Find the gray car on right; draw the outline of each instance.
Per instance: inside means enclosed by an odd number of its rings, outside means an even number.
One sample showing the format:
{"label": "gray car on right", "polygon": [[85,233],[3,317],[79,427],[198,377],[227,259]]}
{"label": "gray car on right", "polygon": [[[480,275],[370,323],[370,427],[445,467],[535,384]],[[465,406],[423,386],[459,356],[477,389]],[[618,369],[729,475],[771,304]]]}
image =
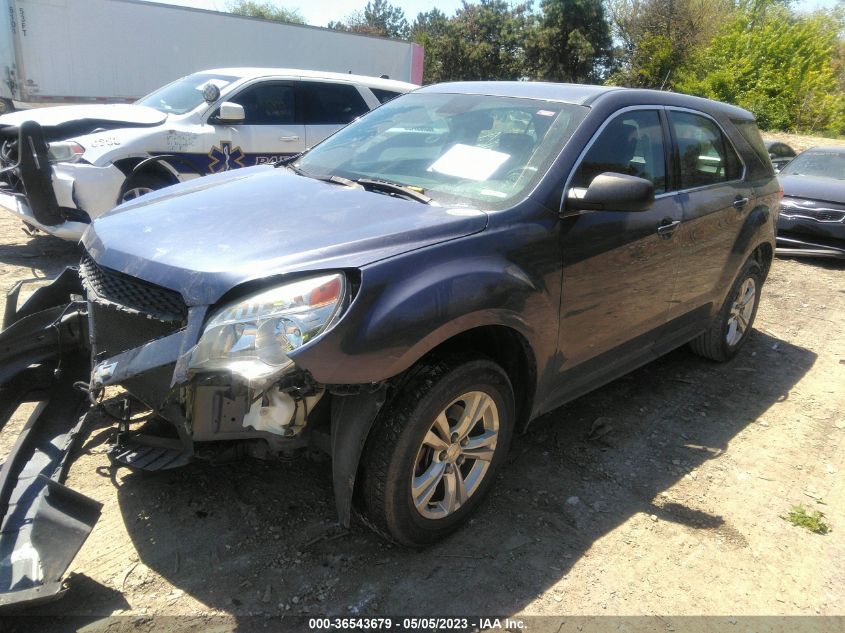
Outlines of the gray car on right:
{"label": "gray car on right", "polygon": [[778,175],[784,193],[777,228],[777,252],[781,255],[845,258],[845,146],[839,147],[814,147],[801,153],[782,169]]}

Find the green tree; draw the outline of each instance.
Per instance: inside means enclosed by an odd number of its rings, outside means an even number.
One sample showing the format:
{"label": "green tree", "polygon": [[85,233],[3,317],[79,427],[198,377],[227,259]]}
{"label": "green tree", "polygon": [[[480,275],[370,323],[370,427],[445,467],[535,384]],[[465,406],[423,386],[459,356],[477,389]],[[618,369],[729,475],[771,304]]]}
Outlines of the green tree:
{"label": "green tree", "polygon": [[346,17],[343,22],[335,21],[329,22],[328,27],[334,29],[394,38],[407,39],[411,30],[402,9],[391,4],[385,0],[369,0],[363,10],[354,12]]}
{"label": "green tree", "polygon": [[425,51],[424,60],[423,83],[430,83],[443,74],[442,69],[440,49],[449,31],[449,20],[444,13],[436,8],[434,8],[427,12],[419,13],[410,28],[410,39],[424,47]]}
{"label": "green tree", "polygon": [[481,0],[477,3],[471,4],[465,0],[452,19],[445,20],[440,12],[430,12],[417,17],[413,29],[415,40],[425,44],[427,59],[425,81],[472,80],[514,80],[526,77],[528,70],[526,63],[525,44],[534,22],[530,3],[510,5],[504,0]]}
{"label": "green tree", "polygon": [[793,14],[785,3],[762,0],[742,2],[734,18],[713,41],[711,45],[697,56],[694,67],[698,70],[677,85],[681,90],[736,104],[753,112],[764,129],[821,131],[845,134],[845,97],[841,90],[841,77],[837,73],[838,55],[843,22],[837,13]]}
{"label": "green tree", "polygon": [[610,29],[602,0],[542,0],[538,25],[532,32],[527,44],[527,58],[534,77],[552,81],[579,82],[597,82],[606,74],[610,67],[612,47]]}
{"label": "green tree", "polygon": [[261,2],[254,0],[237,0],[229,4],[229,11],[234,14],[281,22],[297,24],[306,24],[306,22],[298,10],[281,7],[270,1]]}
{"label": "green tree", "polygon": [[608,0],[607,4],[614,36],[618,44],[615,54],[615,70],[608,83],[634,87],[659,88],[673,88],[675,82],[686,74],[688,66],[698,50],[706,46],[730,18],[733,11],[732,0]]}

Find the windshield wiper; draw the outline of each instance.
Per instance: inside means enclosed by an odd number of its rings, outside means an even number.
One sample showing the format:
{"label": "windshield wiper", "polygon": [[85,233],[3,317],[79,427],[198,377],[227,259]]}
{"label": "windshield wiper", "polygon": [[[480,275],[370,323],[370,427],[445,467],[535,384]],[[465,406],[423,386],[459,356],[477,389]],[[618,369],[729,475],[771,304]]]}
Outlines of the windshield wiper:
{"label": "windshield wiper", "polygon": [[[352,180],[336,175],[326,175],[328,176],[313,175],[309,174],[295,165],[290,164],[285,166],[299,176],[300,176],[334,184],[358,188],[365,188],[353,180]],[[277,162],[275,166],[279,166]]]}
{"label": "windshield wiper", "polygon": [[426,204],[431,204],[435,201],[417,188],[410,186],[388,181],[376,179],[360,178],[353,181],[362,186],[365,190],[382,192],[408,198]]}
{"label": "windshield wiper", "polygon": [[368,191],[382,192],[387,194],[414,200],[428,205],[435,203],[433,199],[425,194],[418,188],[411,186],[384,180],[364,178],[356,179],[350,179],[335,175],[320,176],[309,174],[293,164],[293,157],[276,161],[275,167],[284,166],[298,175],[321,181],[345,186],[362,188]]}
{"label": "windshield wiper", "polygon": [[[275,168],[290,166],[294,162],[303,156],[308,150],[306,150],[295,154],[282,158],[277,159],[273,164]],[[299,172],[296,168],[295,171]]]}

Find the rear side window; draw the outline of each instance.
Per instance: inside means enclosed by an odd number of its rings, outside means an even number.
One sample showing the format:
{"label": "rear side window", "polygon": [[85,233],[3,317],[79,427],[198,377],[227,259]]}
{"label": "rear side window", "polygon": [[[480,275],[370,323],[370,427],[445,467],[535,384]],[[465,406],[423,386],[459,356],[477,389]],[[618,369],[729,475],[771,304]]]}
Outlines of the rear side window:
{"label": "rear side window", "polygon": [[304,118],[304,124],[345,124],[352,121],[369,110],[362,96],[354,86],[349,84],[338,84],[315,82],[303,82],[301,86]]}
{"label": "rear side window", "polygon": [[400,94],[399,92],[381,89],[375,88],[370,88],[371,91],[382,104],[387,102],[394,98]]}
{"label": "rear side window", "polygon": [[740,160],[717,124],[709,118],[687,112],[669,111],[670,124],[679,150],[679,161],[680,189],[694,188],[739,179],[742,175],[742,166]]}
{"label": "rear side window", "polygon": [[576,173],[573,183],[574,187],[587,187],[597,175],[606,172],[613,172],[637,176],[651,181],[654,185],[655,194],[666,192],[665,151],[662,128],[658,111],[651,110],[637,110],[618,115],[604,128],[588,151]]}
{"label": "rear side window", "polygon": [[[747,161],[747,165],[749,170],[749,177],[753,179],[770,177],[774,175],[774,172],[769,154],[755,122],[750,120],[731,120],[734,126],[753,151],[753,157],[758,160]],[[746,152],[746,156],[750,157]]]}

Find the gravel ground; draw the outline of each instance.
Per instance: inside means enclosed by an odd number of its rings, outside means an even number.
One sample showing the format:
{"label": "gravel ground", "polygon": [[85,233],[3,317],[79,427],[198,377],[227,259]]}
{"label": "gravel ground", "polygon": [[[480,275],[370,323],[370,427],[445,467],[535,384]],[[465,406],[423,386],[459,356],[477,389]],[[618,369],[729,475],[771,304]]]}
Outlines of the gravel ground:
{"label": "gravel ground", "polygon": [[[754,332],[739,357],[724,365],[709,363],[681,349],[535,421],[526,434],[515,439],[509,463],[493,493],[471,524],[444,542],[421,553],[390,546],[358,524],[348,534],[335,531],[329,462],[265,463],[250,461],[216,467],[200,464],[153,476],[111,469],[104,453],[109,429],[95,422],[66,483],[104,504],[103,515],[72,566],[66,597],[31,612],[43,615],[83,615],[95,619],[116,614],[139,616],[183,615],[199,629],[231,628],[252,615],[307,614],[554,614],[558,615],[841,614],[845,611],[845,443],[845,262],[777,259],[766,285]],[[13,218],[0,216],[0,287],[22,278],[50,276],[79,258],[78,248],[47,237],[28,238]],[[796,503],[823,512],[834,531],[822,536],[792,525],[782,518]],[[0,436],[0,455],[10,448],[20,416]]]}

